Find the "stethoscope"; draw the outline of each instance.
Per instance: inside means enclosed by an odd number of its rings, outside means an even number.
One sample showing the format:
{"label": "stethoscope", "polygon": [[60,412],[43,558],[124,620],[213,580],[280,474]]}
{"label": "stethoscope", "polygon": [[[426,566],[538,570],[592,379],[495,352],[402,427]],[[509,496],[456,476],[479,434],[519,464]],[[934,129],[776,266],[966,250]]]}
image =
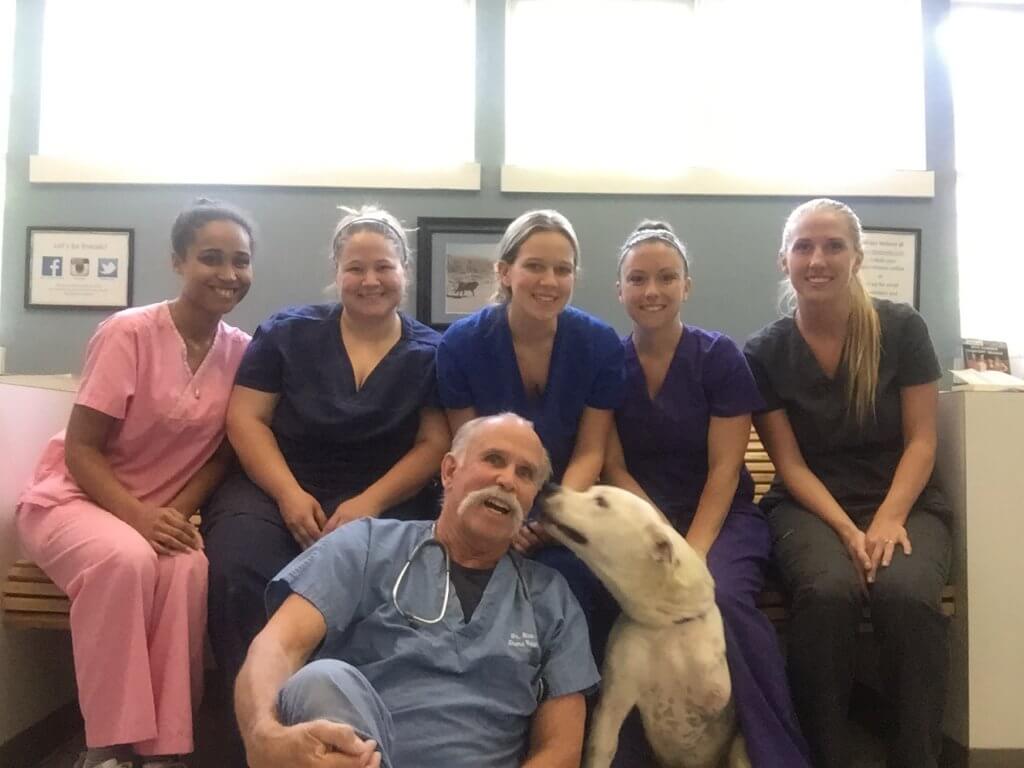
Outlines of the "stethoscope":
{"label": "stethoscope", "polygon": [[[418,543],[401,569],[392,588],[392,600],[397,613],[414,627],[415,624],[432,625],[440,623],[446,615],[450,597],[451,585],[451,566],[450,555],[445,545],[436,538],[436,524],[431,526],[429,535]],[[419,616],[413,612],[404,610],[399,604],[399,595],[408,570],[424,548],[435,545],[443,552],[445,560],[444,591],[440,611],[435,618],[430,619]],[[546,664],[546,654],[542,654],[538,668],[531,682],[536,694],[538,702],[543,699],[546,688],[543,675]],[[507,555],[515,568],[518,580],[528,603],[533,611],[533,602],[515,555],[510,550]]]}
{"label": "stethoscope", "polygon": [[[418,543],[400,571],[392,591],[392,598],[394,606],[399,615],[411,623],[418,623],[426,625],[433,625],[442,621],[447,611],[450,595],[451,583],[450,572],[451,574],[450,556],[446,547],[436,537],[436,524],[431,526],[430,535]],[[421,550],[430,545],[435,545],[443,552],[445,561],[444,592],[441,608],[437,618],[429,619],[421,617],[412,612],[406,612],[399,604],[399,593],[409,568]]]}
{"label": "stethoscope", "polygon": [[[420,541],[413,550],[399,573],[392,590],[392,602],[399,615],[411,623],[417,623],[425,625],[432,625],[440,623],[446,614],[450,598],[451,584],[451,564],[449,552],[442,542],[436,538],[436,523],[431,526],[430,535]],[[410,611],[406,611],[399,605],[399,594],[409,569],[422,550],[429,546],[436,546],[443,552],[445,561],[444,588],[442,603],[438,617],[431,619],[421,617]],[[513,553],[509,551],[507,555],[515,568],[518,581],[532,609],[532,600],[520,568]]]}

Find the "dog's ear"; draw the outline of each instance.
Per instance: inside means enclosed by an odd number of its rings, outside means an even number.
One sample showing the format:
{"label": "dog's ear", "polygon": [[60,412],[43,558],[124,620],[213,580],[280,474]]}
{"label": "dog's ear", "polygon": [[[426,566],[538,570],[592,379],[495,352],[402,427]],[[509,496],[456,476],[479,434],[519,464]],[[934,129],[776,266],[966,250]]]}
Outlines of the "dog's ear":
{"label": "dog's ear", "polygon": [[653,539],[652,552],[654,560],[658,562],[664,562],[670,565],[673,561],[673,549],[671,541],[663,535],[655,534]]}

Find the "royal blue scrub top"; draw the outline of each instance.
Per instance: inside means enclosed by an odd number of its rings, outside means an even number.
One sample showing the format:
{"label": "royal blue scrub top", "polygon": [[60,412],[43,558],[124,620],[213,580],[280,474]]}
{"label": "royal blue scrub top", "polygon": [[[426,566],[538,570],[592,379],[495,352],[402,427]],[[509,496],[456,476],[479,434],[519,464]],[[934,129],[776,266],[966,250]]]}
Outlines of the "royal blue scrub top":
{"label": "royal blue scrub top", "polygon": [[516,358],[505,304],[489,306],[451,325],[443,336],[437,355],[437,370],[441,403],[445,408],[454,409],[473,407],[480,416],[512,411],[531,421],[550,455],[554,481],[560,481],[573,452],[580,419],[585,407],[612,410],[620,404],[623,391],[623,349],[615,331],[605,323],[570,305],[559,315],[545,391],[539,398],[527,396]]}
{"label": "royal blue scrub top", "polygon": [[530,722],[540,696],[553,697],[591,690],[600,680],[591,656],[586,622],[564,579],[552,569],[510,553],[499,561],[468,624],[453,586],[443,621],[430,625],[407,619],[396,609],[391,594],[403,565],[413,559],[400,587],[398,604],[405,613],[433,620],[441,611],[445,582],[445,555],[437,544],[428,544],[412,557],[418,544],[432,538],[432,522],[359,519],[325,537],[285,568],[267,588],[268,613],[272,613],[292,592],[301,595],[323,614],[328,630],[316,658],[340,659],[358,668],[371,683],[392,715],[395,738],[391,762],[399,768],[429,765],[450,768],[511,768],[519,766],[528,746]]}
{"label": "royal blue scrub top", "polygon": [[403,314],[401,337],[357,390],[351,364],[340,333],[341,304],[335,303],[289,308],[273,315],[259,326],[246,352],[237,375],[235,384],[280,395],[270,426],[289,467],[302,487],[312,486],[324,492],[358,493],[381,477],[412,448],[419,428],[422,407],[439,407],[436,391],[435,356],[440,334]]}

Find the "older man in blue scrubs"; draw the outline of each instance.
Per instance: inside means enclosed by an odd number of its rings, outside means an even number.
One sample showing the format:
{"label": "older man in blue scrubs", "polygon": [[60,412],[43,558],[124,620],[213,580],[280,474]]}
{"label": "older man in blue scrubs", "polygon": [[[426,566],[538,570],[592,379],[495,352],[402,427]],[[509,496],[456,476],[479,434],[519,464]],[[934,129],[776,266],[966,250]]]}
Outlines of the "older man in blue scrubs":
{"label": "older man in blue scrubs", "polygon": [[362,519],[348,523],[320,541],[284,569],[268,587],[269,623],[253,642],[236,686],[236,709],[251,768],[317,766],[407,768],[576,767],[580,762],[585,714],[584,695],[598,683],[583,615],[560,573],[510,551],[511,541],[550,470],[549,458],[530,423],[511,413],[471,420],[459,430],[440,470],[446,496],[438,522]]}

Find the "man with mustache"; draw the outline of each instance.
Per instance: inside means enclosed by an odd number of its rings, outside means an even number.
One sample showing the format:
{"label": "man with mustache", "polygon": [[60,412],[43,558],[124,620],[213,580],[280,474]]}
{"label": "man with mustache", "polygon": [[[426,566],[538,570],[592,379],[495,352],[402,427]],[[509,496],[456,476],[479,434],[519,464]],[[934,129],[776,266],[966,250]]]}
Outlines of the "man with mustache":
{"label": "man with mustache", "polygon": [[585,714],[584,695],[598,683],[583,615],[561,575],[510,550],[512,540],[550,471],[549,457],[529,422],[508,413],[471,420],[460,428],[440,468],[445,497],[437,523],[372,519],[353,520],[323,539],[286,567],[268,587],[267,601],[272,617],[252,644],[235,688],[236,709],[251,768],[314,766],[408,768],[498,768],[579,766]]}

